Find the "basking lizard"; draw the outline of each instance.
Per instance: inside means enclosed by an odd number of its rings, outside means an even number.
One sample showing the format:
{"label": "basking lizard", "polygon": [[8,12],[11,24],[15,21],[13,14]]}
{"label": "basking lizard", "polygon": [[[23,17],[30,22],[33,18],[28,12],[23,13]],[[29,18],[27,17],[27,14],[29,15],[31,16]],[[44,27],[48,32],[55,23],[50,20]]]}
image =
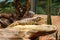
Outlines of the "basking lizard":
{"label": "basking lizard", "polygon": [[37,22],[41,20],[41,17],[35,17],[31,18],[27,18],[20,20],[17,21],[8,26],[9,27],[13,27],[19,25],[38,25]]}

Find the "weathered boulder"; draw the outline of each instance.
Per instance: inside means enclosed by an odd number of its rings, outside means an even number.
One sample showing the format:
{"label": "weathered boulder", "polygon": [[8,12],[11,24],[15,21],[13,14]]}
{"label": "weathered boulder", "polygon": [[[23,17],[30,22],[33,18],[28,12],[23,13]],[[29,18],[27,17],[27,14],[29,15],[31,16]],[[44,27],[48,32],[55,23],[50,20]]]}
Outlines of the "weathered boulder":
{"label": "weathered boulder", "polygon": [[4,29],[0,29],[0,40],[32,40],[37,37],[39,36],[46,35],[53,33],[57,30],[56,26],[50,25],[16,25],[18,26],[9,27]]}

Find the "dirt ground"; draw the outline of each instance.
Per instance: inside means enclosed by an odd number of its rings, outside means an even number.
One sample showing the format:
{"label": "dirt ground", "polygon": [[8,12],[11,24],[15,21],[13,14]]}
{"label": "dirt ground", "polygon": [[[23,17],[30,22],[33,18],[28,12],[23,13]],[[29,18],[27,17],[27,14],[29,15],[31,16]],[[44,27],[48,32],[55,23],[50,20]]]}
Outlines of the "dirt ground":
{"label": "dirt ground", "polygon": [[[60,17],[58,16],[51,16],[52,20],[52,24],[57,26],[59,34],[60,34]],[[36,15],[34,16],[39,16],[43,18],[40,22],[40,23],[45,24],[47,19],[47,15]]]}

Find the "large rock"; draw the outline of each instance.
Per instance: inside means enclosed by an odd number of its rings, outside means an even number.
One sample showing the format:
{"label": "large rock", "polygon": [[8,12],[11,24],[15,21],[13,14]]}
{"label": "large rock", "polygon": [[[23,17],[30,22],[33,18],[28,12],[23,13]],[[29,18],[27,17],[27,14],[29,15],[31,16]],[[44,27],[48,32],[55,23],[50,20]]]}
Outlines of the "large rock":
{"label": "large rock", "polygon": [[56,26],[50,25],[17,25],[17,26],[5,28],[6,29],[0,29],[0,40],[32,40],[37,37],[43,35],[47,35],[53,33],[57,30]]}

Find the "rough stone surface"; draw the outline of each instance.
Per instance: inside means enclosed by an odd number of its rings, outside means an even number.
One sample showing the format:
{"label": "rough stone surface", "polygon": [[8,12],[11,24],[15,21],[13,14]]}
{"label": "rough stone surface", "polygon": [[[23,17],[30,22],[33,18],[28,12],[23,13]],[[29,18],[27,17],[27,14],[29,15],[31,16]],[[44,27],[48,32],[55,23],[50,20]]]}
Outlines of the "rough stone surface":
{"label": "rough stone surface", "polygon": [[[52,31],[56,31],[56,27],[52,25],[18,25],[13,27],[2,29],[0,29],[0,40],[31,40],[28,38],[32,38],[36,37],[36,33],[39,34],[41,35],[37,35],[39,36],[44,34],[45,33],[53,32],[52,33],[54,32]],[[42,32],[44,33],[42,34],[39,33]]]}

